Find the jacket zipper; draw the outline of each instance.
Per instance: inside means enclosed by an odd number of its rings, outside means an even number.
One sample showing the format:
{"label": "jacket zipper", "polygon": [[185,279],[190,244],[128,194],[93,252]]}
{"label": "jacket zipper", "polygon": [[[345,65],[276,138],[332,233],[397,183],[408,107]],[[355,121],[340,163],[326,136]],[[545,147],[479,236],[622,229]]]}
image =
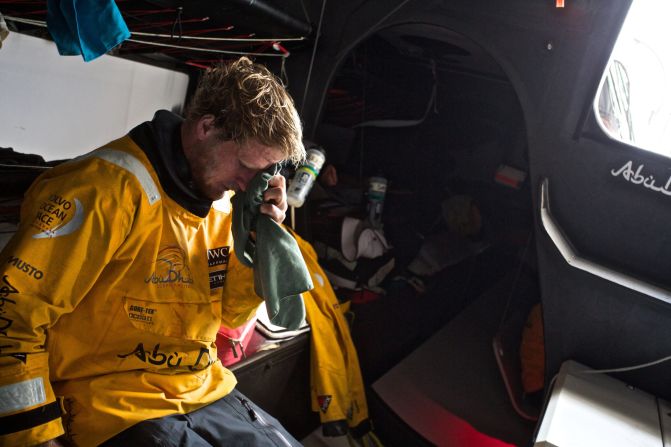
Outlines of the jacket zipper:
{"label": "jacket zipper", "polygon": [[268,429],[270,429],[283,444],[289,447],[291,447],[291,445],[286,438],[275,426],[268,424],[262,416],[254,411],[249,402],[245,399],[237,398],[246,410],[248,414],[252,421],[257,421],[263,426]]}

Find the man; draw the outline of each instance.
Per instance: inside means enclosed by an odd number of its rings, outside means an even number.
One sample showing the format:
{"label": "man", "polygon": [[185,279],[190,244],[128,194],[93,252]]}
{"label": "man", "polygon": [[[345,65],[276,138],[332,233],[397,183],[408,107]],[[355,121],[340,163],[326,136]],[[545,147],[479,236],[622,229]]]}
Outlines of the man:
{"label": "man", "polygon": [[[42,174],[26,193],[18,231],[0,256],[0,446],[72,443],[79,446],[106,445],[298,445],[278,423],[235,390],[235,377],[217,361],[214,339],[221,323],[234,327],[245,321],[260,303],[250,281],[237,281],[243,268],[232,254],[230,207],[222,211],[211,206],[229,190],[244,191],[249,181],[259,172],[282,160],[299,161],[305,156],[300,121],[290,96],[268,70],[243,58],[229,65],[222,65],[204,74],[183,119],[167,111],[158,111],[153,120],[136,127],[127,136]],[[272,177],[259,210],[281,224],[287,208],[284,177]]]}

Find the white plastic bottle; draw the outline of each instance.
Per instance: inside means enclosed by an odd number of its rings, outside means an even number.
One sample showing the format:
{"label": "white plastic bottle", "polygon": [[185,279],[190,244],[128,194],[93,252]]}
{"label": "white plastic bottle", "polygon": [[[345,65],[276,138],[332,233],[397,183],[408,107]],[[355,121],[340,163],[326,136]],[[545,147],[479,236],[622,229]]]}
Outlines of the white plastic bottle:
{"label": "white plastic bottle", "polygon": [[382,225],[382,214],[385,197],[387,189],[387,178],[379,176],[369,178],[369,185],[367,194],[368,198],[368,202],[367,206],[369,223],[375,228],[380,228]]}
{"label": "white plastic bottle", "polygon": [[302,206],[316,179],[324,163],[326,158],[324,149],[318,148],[312,148],[307,151],[306,161],[297,170],[287,189],[287,201],[290,206],[297,208]]}

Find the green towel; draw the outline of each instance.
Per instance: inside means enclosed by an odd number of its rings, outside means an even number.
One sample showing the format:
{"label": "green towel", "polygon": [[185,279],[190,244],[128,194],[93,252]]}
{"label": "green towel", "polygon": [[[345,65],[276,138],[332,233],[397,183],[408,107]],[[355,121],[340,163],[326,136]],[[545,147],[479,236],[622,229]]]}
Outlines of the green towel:
{"label": "green towel", "polygon": [[[254,282],[255,292],[264,299],[270,320],[274,324],[292,330],[297,329],[305,317],[305,308],[300,294],[313,288],[311,277],[295,239],[283,228],[268,216],[259,212],[259,207],[263,201],[263,193],[268,187],[268,180],[279,171],[279,165],[275,165],[268,170],[260,172],[250,182],[246,191],[236,193],[232,199],[233,211],[232,231],[234,242],[234,250],[239,261],[254,270]],[[256,241],[251,241],[250,231],[256,231]]]}

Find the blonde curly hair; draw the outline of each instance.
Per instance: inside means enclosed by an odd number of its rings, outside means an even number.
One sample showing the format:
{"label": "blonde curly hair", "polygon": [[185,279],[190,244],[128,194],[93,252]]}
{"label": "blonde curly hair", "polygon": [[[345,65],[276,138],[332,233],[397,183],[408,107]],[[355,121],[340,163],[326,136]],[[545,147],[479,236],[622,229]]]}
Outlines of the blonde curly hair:
{"label": "blonde curly hair", "polygon": [[187,119],[196,120],[203,116],[210,114],[215,117],[215,126],[222,130],[222,139],[243,143],[253,138],[265,146],[276,147],[282,151],[285,159],[295,164],[299,164],[305,159],[305,149],[302,142],[302,125],[293,101],[277,77],[270,72],[265,66],[254,63],[245,56],[233,62],[218,64],[208,69],[201,77],[186,112]]}

